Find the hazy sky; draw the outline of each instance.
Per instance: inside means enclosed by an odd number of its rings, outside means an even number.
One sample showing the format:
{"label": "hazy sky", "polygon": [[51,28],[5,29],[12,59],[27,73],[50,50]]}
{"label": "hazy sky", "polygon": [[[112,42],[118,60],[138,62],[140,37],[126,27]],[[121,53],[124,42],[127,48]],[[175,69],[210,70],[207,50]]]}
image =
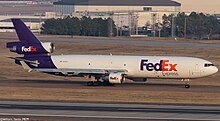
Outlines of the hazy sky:
{"label": "hazy sky", "polygon": [[182,4],[181,11],[185,11],[192,12],[190,11],[202,12],[209,13],[214,14],[212,13],[220,14],[220,0],[175,0],[173,1],[177,1],[181,3]]}

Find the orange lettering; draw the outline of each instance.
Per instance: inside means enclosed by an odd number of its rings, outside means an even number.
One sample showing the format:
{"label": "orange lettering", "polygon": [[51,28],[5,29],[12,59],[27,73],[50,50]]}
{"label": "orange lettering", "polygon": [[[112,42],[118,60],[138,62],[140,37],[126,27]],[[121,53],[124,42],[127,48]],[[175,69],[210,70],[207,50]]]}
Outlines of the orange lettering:
{"label": "orange lettering", "polygon": [[168,68],[165,68],[169,65],[165,63],[170,61],[168,60],[163,60],[162,65],[162,71],[168,71]]}
{"label": "orange lettering", "polygon": [[169,71],[177,71],[176,68],[177,64],[170,64],[169,63],[170,67]]}

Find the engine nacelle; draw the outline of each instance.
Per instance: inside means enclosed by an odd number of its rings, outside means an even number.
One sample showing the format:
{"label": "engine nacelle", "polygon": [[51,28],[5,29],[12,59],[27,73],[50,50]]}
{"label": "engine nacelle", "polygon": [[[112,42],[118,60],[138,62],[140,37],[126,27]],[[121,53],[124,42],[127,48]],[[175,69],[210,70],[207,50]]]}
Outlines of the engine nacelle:
{"label": "engine nacelle", "polygon": [[102,79],[106,81],[109,81],[109,83],[114,84],[120,84],[124,81],[124,77],[123,74],[119,73],[110,73],[109,76],[107,76],[103,78]]}
{"label": "engine nacelle", "polygon": [[8,47],[10,51],[13,52],[17,53],[18,54],[44,54],[53,53],[55,49],[55,48],[54,44],[49,42],[41,43],[34,43],[18,42],[10,42],[8,43],[7,44],[7,49]]}
{"label": "engine nacelle", "polygon": [[45,43],[41,43],[45,50],[49,53],[53,53],[55,50],[55,45],[53,43],[49,42],[43,42]]}

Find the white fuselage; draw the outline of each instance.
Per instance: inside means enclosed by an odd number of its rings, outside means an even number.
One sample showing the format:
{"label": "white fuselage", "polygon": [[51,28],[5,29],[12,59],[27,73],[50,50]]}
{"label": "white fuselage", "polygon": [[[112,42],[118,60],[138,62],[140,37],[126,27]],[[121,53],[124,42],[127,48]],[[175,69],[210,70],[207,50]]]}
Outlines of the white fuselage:
{"label": "white fuselage", "polygon": [[59,55],[55,56],[51,56],[53,62],[58,69],[93,69],[116,70],[127,70],[126,77],[135,78],[166,78],[183,79],[187,79],[203,77],[211,75],[217,72],[218,70],[214,65],[205,67],[205,63],[211,65],[212,63],[206,60],[197,58],[189,57],[183,57],[155,56],[122,56],[116,55],[118,56],[112,55]]}

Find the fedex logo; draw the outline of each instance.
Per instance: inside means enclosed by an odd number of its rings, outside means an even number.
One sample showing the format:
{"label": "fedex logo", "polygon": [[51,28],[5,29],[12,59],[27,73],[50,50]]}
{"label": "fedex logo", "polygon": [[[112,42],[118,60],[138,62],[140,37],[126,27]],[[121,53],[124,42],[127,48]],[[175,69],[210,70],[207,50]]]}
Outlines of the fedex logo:
{"label": "fedex logo", "polygon": [[27,48],[26,49],[23,45],[22,48],[22,52],[36,52],[38,50],[32,46],[30,46]]}
{"label": "fedex logo", "polygon": [[110,77],[111,80],[118,80],[118,78],[116,77]]}
{"label": "fedex logo", "polygon": [[160,62],[158,63],[154,63],[156,64],[148,62],[148,60],[141,60],[140,69],[141,71],[145,71],[143,70],[145,69],[149,71],[155,71],[153,70],[157,71],[161,71],[165,72],[166,71],[177,71],[176,67],[177,65],[178,64],[173,64],[169,63],[169,60],[160,60]]}

